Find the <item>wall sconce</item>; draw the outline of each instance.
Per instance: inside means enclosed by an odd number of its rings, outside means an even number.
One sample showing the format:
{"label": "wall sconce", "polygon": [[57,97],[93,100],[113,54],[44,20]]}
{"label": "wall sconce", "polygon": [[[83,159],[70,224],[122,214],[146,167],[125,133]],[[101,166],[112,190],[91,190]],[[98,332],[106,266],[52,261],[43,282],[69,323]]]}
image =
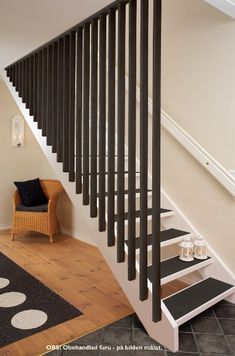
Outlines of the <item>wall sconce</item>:
{"label": "wall sconce", "polygon": [[19,148],[23,147],[24,145],[24,121],[23,117],[19,116],[14,116],[12,119],[12,146],[16,146]]}

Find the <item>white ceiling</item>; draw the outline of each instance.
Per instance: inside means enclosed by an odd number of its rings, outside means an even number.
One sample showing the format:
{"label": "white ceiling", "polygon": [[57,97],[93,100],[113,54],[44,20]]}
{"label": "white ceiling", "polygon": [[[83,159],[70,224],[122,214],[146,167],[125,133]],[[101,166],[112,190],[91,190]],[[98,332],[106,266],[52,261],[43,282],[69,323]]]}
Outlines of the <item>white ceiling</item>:
{"label": "white ceiling", "polygon": [[107,5],[113,2],[113,0],[0,0],[0,70],[26,53],[55,37]]}
{"label": "white ceiling", "polygon": [[205,1],[209,4],[216,8],[220,11],[224,13],[230,17],[234,19],[235,19],[235,0],[203,0]]}
{"label": "white ceiling", "polygon": [[[0,0],[0,70],[20,57],[50,40],[92,14],[114,1],[112,0]],[[203,0],[222,11],[226,10],[230,17],[235,10],[235,0]]]}

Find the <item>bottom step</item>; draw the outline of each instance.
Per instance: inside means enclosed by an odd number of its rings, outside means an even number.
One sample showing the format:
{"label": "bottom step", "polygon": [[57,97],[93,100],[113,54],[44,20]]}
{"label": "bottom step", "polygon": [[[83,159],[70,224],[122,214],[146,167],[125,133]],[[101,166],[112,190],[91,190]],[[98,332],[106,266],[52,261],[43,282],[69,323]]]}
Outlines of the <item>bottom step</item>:
{"label": "bottom step", "polygon": [[163,301],[172,316],[176,321],[178,325],[180,325],[189,320],[200,313],[209,308],[213,305],[235,292],[235,287],[229,284],[213,278],[208,278],[193,285],[171,296],[164,299]]}

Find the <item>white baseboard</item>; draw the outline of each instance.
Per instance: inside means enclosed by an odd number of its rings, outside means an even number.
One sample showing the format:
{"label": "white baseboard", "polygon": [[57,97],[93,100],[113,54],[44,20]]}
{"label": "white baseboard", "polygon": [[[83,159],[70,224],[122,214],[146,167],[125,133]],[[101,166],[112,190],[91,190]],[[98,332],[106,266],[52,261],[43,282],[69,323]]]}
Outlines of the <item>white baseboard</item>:
{"label": "white baseboard", "polygon": [[[62,228],[62,233],[71,237],[75,239],[80,240],[86,243],[90,244],[94,246],[97,246],[95,242],[92,239],[85,235],[76,231],[70,230],[71,229]],[[11,223],[6,223],[4,224],[0,224],[0,231],[8,230],[11,229]]]}
{"label": "white baseboard", "polygon": [[62,233],[71,237],[77,240],[79,240],[94,246],[97,246],[95,242],[90,238],[87,235],[80,233],[79,232],[68,229],[62,227]]}
{"label": "white baseboard", "polygon": [[6,223],[4,224],[0,224],[0,231],[11,229],[11,223]]}

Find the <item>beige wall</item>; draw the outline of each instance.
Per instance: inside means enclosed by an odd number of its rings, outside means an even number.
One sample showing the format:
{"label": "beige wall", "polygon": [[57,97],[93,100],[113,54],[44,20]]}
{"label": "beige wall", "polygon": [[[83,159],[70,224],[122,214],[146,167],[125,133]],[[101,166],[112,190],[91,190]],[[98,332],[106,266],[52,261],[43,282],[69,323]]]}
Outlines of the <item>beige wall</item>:
{"label": "beige wall", "polygon": [[13,181],[31,179],[37,177],[54,177],[53,173],[31,133],[26,123],[25,124],[25,147],[20,149],[11,146],[11,118],[15,115],[21,115],[14,101],[4,83],[0,80],[0,165],[1,169],[0,188],[0,195],[1,199],[0,210],[0,225],[9,223],[11,220],[11,200],[12,194],[15,189],[13,183]]}
{"label": "beige wall", "polygon": [[[201,0],[163,0],[163,9],[162,100],[162,108],[227,169],[235,168],[235,99],[235,48],[234,44],[235,34],[235,21],[206,4]],[[225,263],[235,272],[235,261],[234,257],[235,241],[235,200],[230,193],[193,158],[164,128],[162,134],[162,184],[164,189],[182,210],[189,219],[206,238]]]}
{"label": "beige wall", "polygon": [[163,37],[162,42],[163,46],[162,63],[163,67],[162,78],[162,108],[211,154],[215,158],[228,169],[235,169],[235,99],[235,47],[234,43],[235,35],[235,21],[207,4],[201,0],[163,0]]}
{"label": "beige wall", "polygon": [[235,274],[235,261],[234,257],[235,243],[235,198],[197,162],[164,128],[162,131],[162,183],[163,187],[170,196],[202,235],[210,242],[212,246],[222,259],[230,268]]}
{"label": "beige wall", "polygon": [[[33,136],[25,121],[25,147],[20,149],[11,146],[11,118],[15,115],[21,115],[19,110],[3,81],[0,80],[0,165],[1,169],[0,186],[0,228],[6,226],[11,222],[12,214],[12,206],[11,202],[13,193],[15,189],[13,182],[19,180],[26,180],[38,177],[43,178],[56,178],[56,177],[51,167]],[[74,210],[72,204],[67,195],[63,193],[59,200],[58,213],[64,229],[69,231],[73,230],[77,231],[79,227],[78,220]]]}
{"label": "beige wall", "polygon": [[[202,0],[163,0],[162,23],[162,108],[219,162],[227,169],[235,169],[235,141],[234,137],[235,127],[235,48],[234,44],[235,32],[235,21]],[[152,33],[150,29],[149,34],[149,94],[151,97],[152,89]],[[139,86],[140,44],[138,40],[137,45],[137,81]],[[153,0],[149,0],[150,11],[149,22],[152,29],[152,18]],[[140,4],[138,0],[138,37],[140,36]],[[125,70],[128,76],[128,58]],[[126,50],[128,56],[128,44]]]}

